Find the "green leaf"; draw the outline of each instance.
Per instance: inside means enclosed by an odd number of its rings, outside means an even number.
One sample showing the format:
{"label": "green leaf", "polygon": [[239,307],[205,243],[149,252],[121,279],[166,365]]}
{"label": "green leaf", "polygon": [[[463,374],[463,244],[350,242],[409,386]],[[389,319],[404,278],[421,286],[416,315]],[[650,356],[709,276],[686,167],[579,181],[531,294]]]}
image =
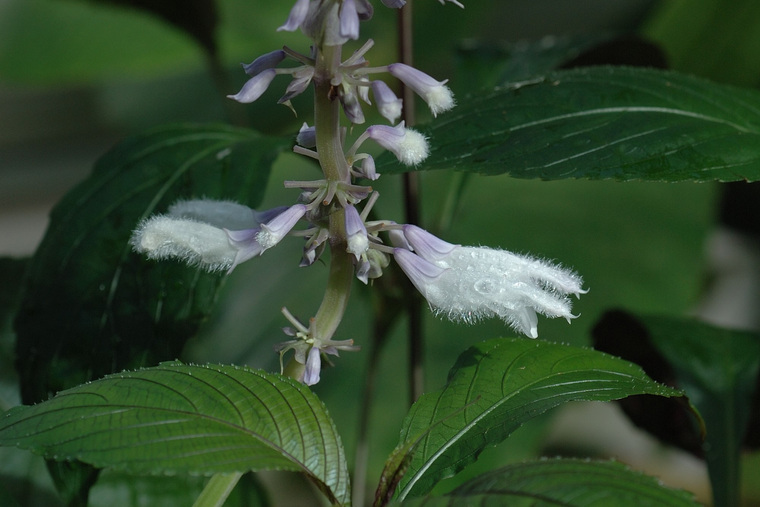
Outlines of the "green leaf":
{"label": "green leaf", "polygon": [[681,396],[678,391],[653,382],[635,365],[593,350],[528,339],[495,339],[477,345],[464,352],[450,372],[447,384],[442,390],[425,394],[413,406],[402,427],[401,438],[402,443],[430,429],[417,446],[407,473],[400,482],[399,499],[426,494],[441,479],[453,475],[475,459],[487,447],[501,442],[525,422],[559,404],[570,401],[608,401],[636,394],[652,394],[664,396]]}
{"label": "green leaf", "polygon": [[662,47],[667,53],[671,68],[683,72],[737,85],[756,87],[760,82],[760,63],[755,56],[760,50],[760,4],[754,0],[734,0],[729,3],[724,0],[704,0],[697,2],[689,0],[673,0],[656,4],[649,19],[642,28],[644,35]]}
{"label": "green leaf", "polygon": [[118,374],[59,393],[55,398],[34,406],[16,407],[0,417],[0,445],[22,447],[56,460],[79,460],[93,465],[142,474],[188,473],[205,475],[271,469],[302,471],[334,502],[344,505],[349,503],[349,482],[342,444],[325,406],[307,387],[284,377],[244,368],[218,365],[197,366],[171,362],[156,367]]}
{"label": "green leaf", "polygon": [[[418,170],[453,169],[490,175],[509,174],[514,177],[551,180],[573,178],[662,181],[754,181],[760,179],[760,93],[719,84],[671,72],[637,68],[593,67],[552,73],[527,81],[508,84],[494,90],[463,98],[455,109],[435,119],[424,132],[431,138],[431,154]],[[385,153],[378,162],[378,172],[393,173],[406,171]]]}
{"label": "green leaf", "polygon": [[48,230],[31,264],[23,298],[16,321],[18,362],[23,402],[28,404],[49,398],[55,392],[110,373],[177,358],[186,340],[193,335],[212,309],[223,275],[202,272],[175,262],[153,262],[133,253],[128,242],[132,230],[146,216],[163,211],[178,198],[209,197],[235,200],[253,206],[259,203],[265,189],[271,164],[280,151],[290,144],[290,140],[260,136],[254,132],[222,126],[179,125],[161,128],[126,140],[99,160],[92,175],[68,194],[53,210]]}
{"label": "green leaf", "polygon": [[757,434],[759,427],[747,428],[753,403],[757,404],[760,368],[760,334],[722,329],[690,319],[673,317],[646,316],[640,318],[649,331],[653,344],[673,369],[678,387],[683,389],[703,417],[707,431],[705,442],[705,452],[716,505],[739,505],[740,460],[742,445],[746,435]]}
{"label": "green leaf", "polygon": [[665,488],[656,479],[631,470],[618,463],[552,459],[513,465],[484,474],[462,485],[444,497],[430,497],[404,502],[405,506],[423,505],[432,507],[455,506],[507,505],[511,507],[528,506],[548,506],[557,505],[582,507],[614,505],[620,507],[682,507],[699,505],[690,493]]}

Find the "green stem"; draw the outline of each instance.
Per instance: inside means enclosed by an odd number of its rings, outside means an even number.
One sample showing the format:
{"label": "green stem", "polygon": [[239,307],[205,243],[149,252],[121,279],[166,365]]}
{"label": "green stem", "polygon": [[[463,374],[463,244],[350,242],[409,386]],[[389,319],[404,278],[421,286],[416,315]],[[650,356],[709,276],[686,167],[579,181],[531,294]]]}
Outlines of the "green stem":
{"label": "green stem", "polygon": [[[328,182],[342,182],[350,185],[350,174],[343,150],[340,129],[340,103],[331,82],[340,64],[341,46],[323,46],[317,53],[314,78],[315,88],[315,122],[317,151],[324,176]],[[331,256],[329,277],[324,297],[315,317],[315,336],[321,340],[330,340],[341,321],[348,303],[354,271],[350,255],[346,250],[345,212],[341,207],[330,212],[329,219]]]}
{"label": "green stem", "polygon": [[221,507],[225,502],[231,492],[243,474],[239,472],[230,474],[217,474],[213,475],[193,505],[193,507]]}
{"label": "green stem", "polygon": [[[424,390],[424,379],[423,356],[424,347],[422,322],[422,301],[418,292],[408,283],[407,299],[409,322],[408,326],[409,348],[409,392],[410,404],[417,400],[422,394]],[[408,0],[407,4],[398,13],[398,43],[399,61],[411,66],[413,62],[413,45],[412,0]],[[403,174],[403,180],[405,211],[405,219],[407,223],[421,225],[421,221],[419,205],[420,199],[419,176],[417,172],[412,171]],[[402,83],[403,113],[403,118],[407,126],[413,126],[415,122],[415,99],[413,91]]]}

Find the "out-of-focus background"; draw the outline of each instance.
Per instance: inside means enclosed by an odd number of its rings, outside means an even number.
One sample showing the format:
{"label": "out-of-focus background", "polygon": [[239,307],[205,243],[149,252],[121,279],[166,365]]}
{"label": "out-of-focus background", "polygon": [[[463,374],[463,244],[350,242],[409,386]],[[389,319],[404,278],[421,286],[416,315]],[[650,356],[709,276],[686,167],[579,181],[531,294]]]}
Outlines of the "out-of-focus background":
{"label": "out-of-focus background", "polygon": [[[48,213],[61,196],[88,175],[97,159],[122,138],[160,124],[175,122],[231,122],[275,133],[291,133],[311,118],[307,96],[293,102],[299,117],[275,103],[288,81],[276,79],[264,98],[246,107],[223,97],[236,91],[247,78],[238,64],[286,44],[301,52],[309,52],[301,36],[274,30],[285,21],[292,1],[217,0],[216,63],[212,65],[200,44],[186,33],[151,14],[107,0],[0,0],[0,256],[29,257],[44,234]],[[462,205],[446,217],[447,239],[454,242],[489,245],[560,260],[583,274],[591,292],[575,305],[581,316],[571,324],[540,319],[542,338],[577,344],[588,344],[591,328],[605,309],[620,306],[643,312],[686,314],[698,305],[708,268],[703,248],[715,225],[719,185],[515,180],[504,176],[470,179]],[[467,75],[471,59],[505,58],[531,43],[551,47],[567,40],[642,38],[659,46],[659,53],[670,68],[752,88],[760,82],[760,10],[751,2],[703,1],[687,10],[683,1],[633,0],[463,0],[465,11],[430,0],[415,0],[416,65],[439,79],[448,78],[458,96],[479,92]],[[279,308],[285,304],[296,314],[308,315],[316,309],[326,272],[321,266],[298,270],[299,244],[278,246],[280,252],[241,266],[229,280],[218,313],[187,349],[187,357],[199,361],[233,362],[274,369],[277,361],[271,345],[282,340]],[[487,452],[466,475],[495,464],[534,456],[546,449],[571,449],[585,455],[613,456],[663,477],[666,482],[695,491],[703,501],[710,497],[704,466],[694,458],[664,447],[629,426],[612,405],[578,404],[539,418],[502,446]],[[376,478],[386,454],[395,446],[406,403],[399,403],[406,358],[401,325],[383,352],[374,425],[370,481]],[[439,387],[458,353],[477,340],[512,333],[498,321],[467,327],[427,318],[427,385]],[[359,392],[357,380],[367,360],[365,351],[341,356],[316,388],[334,415],[351,457]],[[368,59],[378,65],[395,61],[395,13],[375,1],[375,21],[362,27],[377,42]],[[291,202],[294,197],[277,183],[314,174],[310,164],[290,154],[277,161],[264,207]],[[423,221],[437,226],[454,175],[432,172],[422,176]],[[359,344],[367,333],[367,290],[359,288],[339,338],[354,338]],[[398,177],[378,181],[380,215],[402,221]],[[758,486],[744,480],[749,495],[760,498]],[[186,9],[204,8],[205,1],[186,2]]]}

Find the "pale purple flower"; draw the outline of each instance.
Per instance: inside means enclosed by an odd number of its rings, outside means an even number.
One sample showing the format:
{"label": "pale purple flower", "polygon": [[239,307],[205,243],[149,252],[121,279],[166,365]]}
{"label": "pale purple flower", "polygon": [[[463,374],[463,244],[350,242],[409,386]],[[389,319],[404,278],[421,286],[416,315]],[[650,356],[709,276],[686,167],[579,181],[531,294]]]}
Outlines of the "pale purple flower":
{"label": "pale purple flower", "polygon": [[293,78],[286,89],[285,94],[277,101],[280,103],[286,102],[305,91],[313,78],[314,72],[314,67],[310,66],[305,66],[292,73]]}
{"label": "pale purple flower", "polygon": [[307,385],[313,385],[319,382],[321,369],[321,353],[337,356],[339,356],[339,350],[348,351],[358,351],[359,347],[353,345],[353,340],[341,340],[337,341],[331,340],[323,340],[314,339],[312,348],[309,350],[305,365],[304,375],[302,382]]}
{"label": "pale purple flower", "polygon": [[377,103],[378,110],[382,116],[389,120],[390,123],[395,123],[402,113],[402,99],[399,99],[386,83],[380,80],[376,80],[371,83],[372,92]]}
{"label": "pale purple flower", "polygon": [[297,144],[303,147],[308,148],[312,148],[316,147],[316,131],[314,126],[308,126],[308,124],[304,122],[297,135],[296,140]]}
{"label": "pale purple flower", "polygon": [[356,87],[351,85],[342,85],[339,89],[339,98],[346,116],[351,123],[356,124],[361,124],[365,122],[365,119],[357,93]]}
{"label": "pale purple flower", "polygon": [[341,36],[353,40],[359,39],[359,25],[360,21],[355,0],[343,0],[340,12],[340,27],[339,32]]}
{"label": "pale purple flower", "polygon": [[198,266],[210,271],[231,270],[240,263],[260,254],[264,250],[257,239],[264,222],[274,221],[286,208],[280,207],[260,212],[234,202],[200,199],[178,201],[172,205],[166,215],[156,215],[141,222],[133,233],[130,241],[135,251],[145,254],[148,258],[159,260],[172,258],[181,260],[192,266]]}
{"label": "pale purple flower", "polygon": [[401,63],[396,63],[388,66],[389,73],[400,80],[418,94],[428,105],[434,116],[441,112],[446,111],[454,107],[455,103],[451,90],[445,85],[448,80],[440,81],[435,80],[430,76],[408,65]]}
{"label": "pale purple flower", "polygon": [[321,356],[319,348],[312,346],[308,353],[305,364],[304,375],[302,381],[305,384],[309,386],[317,384],[320,380],[321,362]]}
{"label": "pale purple flower", "polygon": [[347,242],[347,251],[355,256],[357,263],[362,257],[366,253],[369,247],[369,241],[366,228],[363,220],[354,206],[347,206],[345,209],[345,223]]}
{"label": "pale purple flower", "polygon": [[402,269],[425,298],[435,312],[455,321],[473,322],[484,318],[497,316],[517,330],[533,338],[537,337],[537,312],[549,317],[562,317],[570,321],[573,317],[568,294],[580,295],[586,292],[582,287],[582,279],[576,273],[549,262],[492,248],[460,246],[448,243],[412,224],[403,227],[404,236],[415,253],[403,248],[395,248],[394,255]]}
{"label": "pale purple flower", "polygon": [[234,95],[228,95],[227,97],[242,103],[250,103],[260,98],[270,85],[276,74],[275,69],[267,69],[257,74],[246,82],[238,93]]}
{"label": "pale purple flower", "polygon": [[326,247],[326,243],[329,238],[329,229],[322,227],[320,227],[315,233],[310,236],[305,245],[301,262],[299,267],[304,267],[312,265],[321,255]]}
{"label": "pale purple flower", "polygon": [[233,262],[229,268],[228,272],[230,272],[238,265],[254,257],[261,255],[264,250],[262,246],[257,239],[261,230],[260,226],[255,228],[239,230],[223,230],[227,235],[229,244],[236,249],[236,254]]}
{"label": "pale purple flower", "polygon": [[361,158],[361,163],[358,169],[354,166],[352,169],[352,172],[355,176],[365,178],[373,181],[377,180],[380,176],[380,174],[376,172],[375,162],[372,156],[366,155],[362,160]]}
{"label": "pale purple flower", "polygon": [[356,9],[360,20],[366,21],[372,18],[373,14],[373,8],[369,0],[356,0]]}
{"label": "pale purple flower", "polygon": [[366,135],[385,148],[393,153],[402,164],[413,166],[418,164],[428,156],[429,150],[426,138],[418,132],[412,129],[404,127],[404,122],[402,122],[394,127],[383,125],[373,125],[366,130]]}
{"label": "pale purple flower", "polygon": [[282,50],[276,50],[260,56],[249,64],[242,64],[244,71],[249,75],[253,77],[265,70],[271,69],[275,67],[285,59],[286,53]]}
{"label": "pale purple flower", "polygon": [[261,230],[258,234],[256,239],[262,245],[262,251],[269,249],[279,243],[291,230],[301,218],[305,215],[307,208],[305,204],[295,204],[284,211],[266,223],[261,225]]}
{"label": "pale purple flower", "polygon": [[297,0],[290,12],[285,24],[279,27],[276,31],[295,31],[300,27],[306,18],[309,11],[310,4],[310,0]]}

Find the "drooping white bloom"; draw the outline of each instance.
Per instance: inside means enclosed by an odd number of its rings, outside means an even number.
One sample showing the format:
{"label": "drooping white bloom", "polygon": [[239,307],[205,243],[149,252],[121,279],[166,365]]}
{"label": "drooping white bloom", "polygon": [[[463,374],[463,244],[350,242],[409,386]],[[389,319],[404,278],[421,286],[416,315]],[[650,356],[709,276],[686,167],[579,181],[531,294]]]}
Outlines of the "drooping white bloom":
{"label": "drooping white bloom", "polygon": [[403,63],[395,63],[388,66],[389,73],[400,80],[418,94],[428,105],[433,115],[452,109],[455,105],[452,91],[445,85],[449,80],[438,81],[421,71]]}
{"label": "drooping white bloom", "polygon": [[289,207],[280,207],[260,212],[239,204],[227,201],[199,200],[187,200],[173,204],[166,215],[155,215],[140,223],[130,239],[130,243],[136,252],[144,254],[151,259],[160,260],[174,258],[210,271],[231,270],[240,263],[259,255],[279,242],[305,214],[306,205],[300,204]]}
{"label": "drooping white bloom", "polygon": [[406,225],[402,232],[415,253],[403,248],[396,248],[393,256],[413,283],[428,301],[434,311],[452,320],[470,322],[496,316],[531,338],[537,338],[537,313],[550,317],[562,317],[569,320],[573,318],[569,294],[579,295],[588,292],[582,289],[582,278],[575,273],[549,262],[492,248],[463,246],[450,244],[413,225]]}
{"label": "drooping white bloom", "polygon": [[199,266],[210,271],[217,271],[229,269],[234,263],[238,251],[230,243],[224,230],[209,224],[194,220],[173,218],[165,215],[155,215],[140,223],[129,240],[135,251],[145,254],[149,258],[155,260],[178,259],[192,266]]}

